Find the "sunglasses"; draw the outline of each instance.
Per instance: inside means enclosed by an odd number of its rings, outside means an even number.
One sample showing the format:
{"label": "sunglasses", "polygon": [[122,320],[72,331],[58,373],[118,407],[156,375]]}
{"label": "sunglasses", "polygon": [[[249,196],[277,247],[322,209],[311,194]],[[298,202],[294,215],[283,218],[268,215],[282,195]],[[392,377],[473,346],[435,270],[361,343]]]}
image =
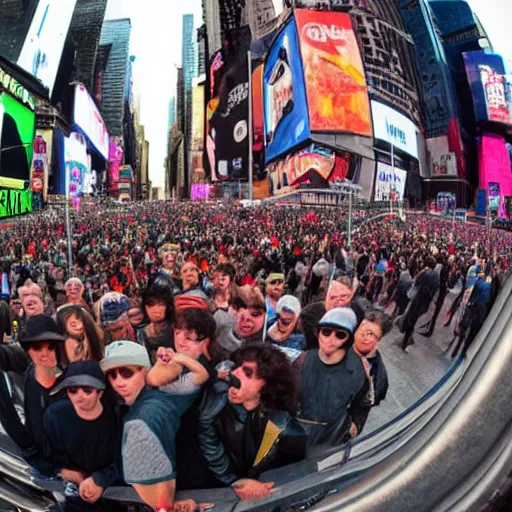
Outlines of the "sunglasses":
{"label": "sunglasses", "polygon": [[126,380],[131,378],[135,374],[135,370],[132,369],[127,367],[122,367],[118,368],[115,368],[106,372],[106,377],[111,380],[116,380],[118,375],[123,379]]}
{"label": "sunglasses", "polygon": [[81,388],[84,394],[88,395],[92,394],[93,391],[95,391],[95,388],[88,386],[81,386],[79,387],[71,387],[67,388],[67,390],[68,394],[72,395],[76,395]]}
{"label": "sunglasses", "polygon": [[333,332],[335,333],[335,337],[339,340],[346,340],[349,336],[347,332],[345,331],[336,330],[331,328],[321,328],[320,332],[323,336],[327,337],[327,338],[331,336]]}
{"label": "sunglasses", "polygon": [[251,316],[256,317],[258,317],[265,313],[265,309],[261,306],[257,306],[247,305],[244,301],[240,299],[236,299],[232,304],[232,308],[236,311],[243,309],[251,310]]}
{"label": "sunglasses", "polygon": [[284,281],[282,280],[274,280],[269,282],[270,285],[279,285],[284,284]]}

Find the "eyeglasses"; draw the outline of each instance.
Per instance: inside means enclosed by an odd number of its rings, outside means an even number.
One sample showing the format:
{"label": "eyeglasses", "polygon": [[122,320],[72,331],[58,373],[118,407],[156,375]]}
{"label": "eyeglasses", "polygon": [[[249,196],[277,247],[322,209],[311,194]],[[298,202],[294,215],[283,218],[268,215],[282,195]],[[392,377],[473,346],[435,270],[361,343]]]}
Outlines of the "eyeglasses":
{"label": "eyeglasses", "polygon": [[321,328],[320,332],[323,336],[327,337],[327,338],[331,336],[334,331],[334,333],[336,338],[341,341],[346,340],[349,336],[347,332],[345,331],[337,330],[330,328]]}
{"label": "eyeglasses", "polygon": [[84,394],[89,395],[95,390],[95,388],[88,386],[81,386],[79,387],[71,387],[67,388],[67,392],[71,395],[76,395],[80,389],[82,390]]}
{"label": "eyeglasses", "polygon": [[122,367],[118,368],[115,368],[106,372],[106,375],[108,379],[112,380],[116,380],[118,376],[119,375],[122,379],[127,380],[131,378],[135,373],[136,372],[132,369],[127,367]]}

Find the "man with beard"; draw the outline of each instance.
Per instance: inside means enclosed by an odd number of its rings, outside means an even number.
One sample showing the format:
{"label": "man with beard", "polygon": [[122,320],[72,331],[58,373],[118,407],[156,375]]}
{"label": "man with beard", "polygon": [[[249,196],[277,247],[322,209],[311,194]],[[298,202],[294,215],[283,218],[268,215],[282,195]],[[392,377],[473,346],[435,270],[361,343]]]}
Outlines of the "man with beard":
{"label": "man with beard", "polygon": [[[372,406],[377,406],[385,399],[388,388],[388,380],[387,373],[384,362],[380,353],[377,349],[377,345],[382,338],[391,330],[392,326],[390,318],[384,313],[378,310],[368,312],[357,329],[354,335],[354,351],[361,357],[365,371],[369,380]],[[362,431],[370,410],[368,407],[360,410],[353,416],[352,421],[356,424],[359,431]]]}
{"label": "man with beard", "polygon": [[234,364],[228,383],[219,382],[211,389],[202,408],[199,421],[199,441],[204,459],[217,482],[222,485],[230,485],[241,499],[251,499],[266,496],[271,492],[274,483],[260,483],[257,479],[262,472],[302,460],[306,454],[306,436],[293,417],[296,408],[297,382],[289,359],[283,352],[269,344],[249,343],[237,350],[230,358]]}

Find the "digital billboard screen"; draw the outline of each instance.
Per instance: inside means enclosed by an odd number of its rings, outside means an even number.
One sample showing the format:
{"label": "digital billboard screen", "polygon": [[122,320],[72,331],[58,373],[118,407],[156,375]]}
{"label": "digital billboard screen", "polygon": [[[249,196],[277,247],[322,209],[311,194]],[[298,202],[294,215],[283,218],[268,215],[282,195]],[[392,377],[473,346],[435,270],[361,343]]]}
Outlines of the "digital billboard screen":
{"label": "digital billboard screen", "polygon": [[248,122],[249,118],[249,73],[247,53],[250,47],[251,36],[249,27],[245,27],[239,30],[230,32],[229,37],[226,36],[224,49],[213,56],[210,66],[210,78],[211,98],[207,106],[207,132],[206,143],[209,161],[213,180],[239,180],[248,178],[249,130]]}
{"label": "digital billboard screen", "polygon": [[94,101],[91,97],[86,88],[81,84],[77,84],[75,88],[74,105],[74,123],[88,138],[97,151],[107,160],[109,155],[109,135],[102,117]]}
{"label": "digital billboard screen", "polygon": [[294,20],[290,19],[276,39],[268,55],[265,65],[263,80],[266,151],[266,163],[287,152],[310,138],[310,133],[304,76],[304,72],[300,56],[297,28]]}
{"label": "digital billboard screen", "polygon": [[509,125],[512,124],[512,114],[509,110],[509,101],[507,101],[508,91],[505,69],[502,57],[496,54],[488,54],[479,51],[477,52],[467,52],[463,53],[466,72],[472,93],[476,119],[478,121],[489,121],[501,123]]}
{"label": "digital billboard screen", "polygon": [[29,180],[32,160],[34,135],[35,131],[35,116],[34,112],[6,93],[0,93],[0,184],[9,188],[25,189],[25,182]]}
{"label": "digital billboard screen", "polygon": [[304,71],[311,130],[318,132],[346,132],[371,137],[372,133],[371,115],[364,70],[357,41],[349,14],[345,13],[297,9],[295,13],[299,35]]}
{"label": "digital billboard screen", "polygon": [[374,132],[374,138],[388,142],[398,149],[417,159],[418,159],[418,152],[417,133],[419,130],[412,121],[402,114],[382,103],[372,100],[371,104]]}
{"label": "digital billboard screen", "polygon": [[385,201],[389,200],[400,201],[404,199],[406,187],[407,175],[406,171],[395,167],[394,170],[391,166],[381,162],[377,162],[377,169],[375,187],[375,201]]}
{"label": "digital billboard screen", "polygon": [[37,78],[49,89],[51,95],[61,59],[62,52],[76,3],[76,0],[39,0],[39,2],[23,45],[17,64]]}

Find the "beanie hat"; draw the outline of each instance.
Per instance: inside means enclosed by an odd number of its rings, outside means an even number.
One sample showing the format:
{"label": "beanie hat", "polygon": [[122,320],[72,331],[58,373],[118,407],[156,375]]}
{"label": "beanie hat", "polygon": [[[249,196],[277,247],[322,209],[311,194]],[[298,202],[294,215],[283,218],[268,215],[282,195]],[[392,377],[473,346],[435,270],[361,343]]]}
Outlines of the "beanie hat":
{"label": "beanie hat", "polygon": [[334,308],[327,312],[322,318],[319,323],[319,327],[332,327],[346,330],[353,334],[357,324],[357,317],[352,308],[340,307],[338,308]]}

